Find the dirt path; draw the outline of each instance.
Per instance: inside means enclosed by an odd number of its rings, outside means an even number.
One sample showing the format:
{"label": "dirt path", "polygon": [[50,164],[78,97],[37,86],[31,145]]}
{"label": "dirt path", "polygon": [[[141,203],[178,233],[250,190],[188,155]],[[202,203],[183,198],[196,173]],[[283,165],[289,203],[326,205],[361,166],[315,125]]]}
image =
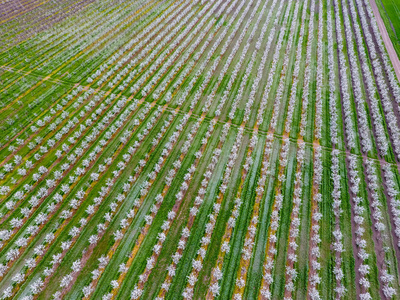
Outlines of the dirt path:
{"label": "dirt path", "polygon": [[398,80],[400,81],[400,61],[395,50],[393,46],[393,44],[388,34],[387,30],[379,12],[379,10],[376,4],[375,0],[369,0],[372,9],[378,25],[382,38],[387,50]]}

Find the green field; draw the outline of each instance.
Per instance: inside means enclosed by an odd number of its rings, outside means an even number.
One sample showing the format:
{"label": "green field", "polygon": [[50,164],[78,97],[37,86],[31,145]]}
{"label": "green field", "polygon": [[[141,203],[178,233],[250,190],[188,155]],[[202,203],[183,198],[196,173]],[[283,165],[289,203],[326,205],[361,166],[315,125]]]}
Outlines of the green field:
{"label": "green field", "polygon": [[[367,0],[133,0],[109,0],[17,1],[5,0],[0,3],[0,299],[147,299],[313,299],[399,299],[400,289],[400,86]],[[395,1],[381,0],[391,6],[385,20],[392,20],[391,38],[400,31]]]}
{"label": "green field", "polygon": [[384,22],[395,49],[398,55],[400,56],[400,2],[393,0],[377,0],[376,2],[380,12],[382,18]]}

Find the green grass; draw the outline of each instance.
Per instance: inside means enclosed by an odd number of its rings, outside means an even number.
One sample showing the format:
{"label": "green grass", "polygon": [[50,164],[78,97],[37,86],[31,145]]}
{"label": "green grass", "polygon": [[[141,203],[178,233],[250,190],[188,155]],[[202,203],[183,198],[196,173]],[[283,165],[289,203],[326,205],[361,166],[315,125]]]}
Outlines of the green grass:
{"label": "green grass", "polygon": [[375,0],[381,16],[383,20],[390,38],[391,38],[394,47],[399,57],[400,57],[400,3],[396,0]]}

